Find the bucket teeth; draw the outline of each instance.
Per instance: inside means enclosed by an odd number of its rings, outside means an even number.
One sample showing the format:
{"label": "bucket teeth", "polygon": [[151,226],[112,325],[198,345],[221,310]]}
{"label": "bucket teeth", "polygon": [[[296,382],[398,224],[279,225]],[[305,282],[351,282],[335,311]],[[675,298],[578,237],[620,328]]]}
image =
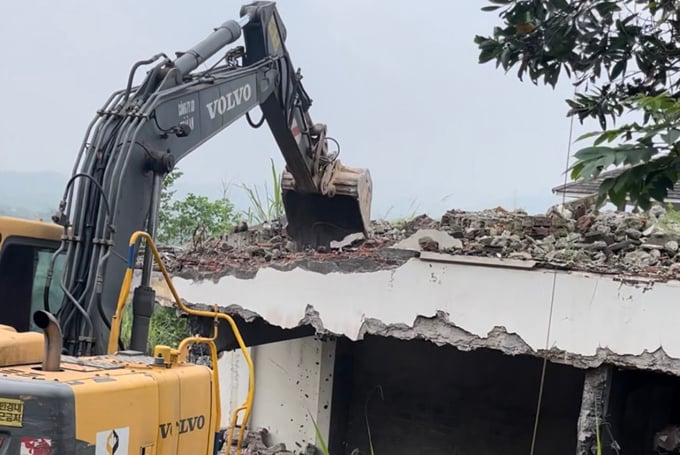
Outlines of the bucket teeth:
{"label": "bucket teeth", "polygon": [[372,181],[369,171],[365,169],[347,167],[337,160],[323,176],[319,184],[320,191],[316,193],[303,193],[296,190],[294,177],[289,172],[284,171],[281,180],[282,195],[288,223],[287,232],[297,244],[298,248],[328,246],[332,240],[338,241],[350,234],[361,232],[368,237],[370,233],[370,212],[372,196]]}

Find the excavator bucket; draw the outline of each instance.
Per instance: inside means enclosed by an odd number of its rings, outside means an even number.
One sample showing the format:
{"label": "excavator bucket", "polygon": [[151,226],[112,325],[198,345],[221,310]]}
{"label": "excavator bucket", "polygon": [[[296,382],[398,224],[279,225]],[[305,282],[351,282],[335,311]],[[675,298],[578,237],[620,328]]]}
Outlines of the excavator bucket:
{"label": "excavator bucket", "polygon": [[281,180],[282,196],[288,223],[287,232],[296,243],[298,248],[328,246],[332,240],[338,241],[350,234],[363,233],[367,238],[370,234],[370,212],[372,196],[372,181],[369,171],[365,169],[345,167],[337,159],[320,184],[322,193],[305,193],[296,190],[294,177],[288,171],[284,171]]}

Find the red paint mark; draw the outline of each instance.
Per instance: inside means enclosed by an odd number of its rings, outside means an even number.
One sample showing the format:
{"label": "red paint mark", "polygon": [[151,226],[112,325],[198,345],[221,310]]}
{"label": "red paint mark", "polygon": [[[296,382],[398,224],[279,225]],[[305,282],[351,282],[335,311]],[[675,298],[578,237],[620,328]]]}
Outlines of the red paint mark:
{"label": "red paint mark", "polygon": [[20,455],[49,455],[51,452],[51,439],[39,438],[21,437],[21,446]]}
{"label": "red paint mark", "polygon": [[296,140],[297,141],[301,134],[301,130],[295,118],[293,118],[292,123],[291,132]]}

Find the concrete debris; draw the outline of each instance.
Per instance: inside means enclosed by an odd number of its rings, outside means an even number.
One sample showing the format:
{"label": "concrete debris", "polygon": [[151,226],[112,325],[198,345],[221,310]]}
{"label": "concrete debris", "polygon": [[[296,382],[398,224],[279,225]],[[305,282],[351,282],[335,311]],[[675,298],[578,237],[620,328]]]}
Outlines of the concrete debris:
{"label": "concrete debris", "polygon": [[[536,261],[539,267],[630,275],[640,275],[663,279],[675,278],[680,270],[680,223],[662,207],[654,206],[649,212],[635,213],[613,211],[589,212],[582,208],[572,209],[558,206],[541,215],[529,215],[521,210],[510,211],[500,208],[475,212],[453,210],[446,212],[438,222],[424,215],[403,223],[373,222],[370,239],[360,234],[352,235],[341,241],[332,243],[330,250],[306,251],[299,252],[288,238],[283,223],[272,222],[184,248],[164,248],[164,257],[175,275],[200,278],[229,275],[251,279],[261,267],[273,267],[279,270],[288,270],[298,267],[323,273],[372,271],[398,267],[421,251],[470,256],[519,259]],[[399,256],[393,252],[399,250],[413,253]]]}
{"label": "concrete debris", "polygon": [[302,451],[294,452],[286,449],[286,445],[281,443],[269,446],[264,442],[267,438],[268,434],[267,430],[262,428],[248,431],[244,439],[242,455],[313,455],[317,452],[313,445],[308,444]]}
{"label": "concrete debris", "polygon": [[331,249],[337,250],[341,250],[345,248],[356,246],[362,241],[366,239],[363,233],[355,233],[347,236],[341,241],[331,241],[330,244]]}
{"label": "concrete debris", "polygon": [[680,426],[669,426],[655,434],[654,441],[655,449],[657,453],[666,454],[676,454],[680,453]]}
{"label": "concrete debris", "polygon": [[409,237],[394,244],[391,248],[407,250],[422,251],[438,251],[442,249],[448,250],[464,248],[461,240],[455,238],[443,231],[435,229],[420,229]]}

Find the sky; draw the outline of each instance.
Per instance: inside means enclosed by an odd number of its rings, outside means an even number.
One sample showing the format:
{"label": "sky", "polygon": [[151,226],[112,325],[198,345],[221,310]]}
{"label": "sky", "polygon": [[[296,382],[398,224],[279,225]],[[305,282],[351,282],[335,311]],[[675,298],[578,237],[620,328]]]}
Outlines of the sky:
{"label": "sky", "polygon": [[[413,0],[375,1],[280,0],[277,5],[288,32],[287,45],[294,65],[301,68],[304,86],[313,100],[311,118],[328,125],[329,134],[341,143],[341,160],[345,165],[370,169],[374,187],[372,218],[397,218],[422,213],[438,216],[450,208],[473,210],[497,207],[542,212],[561,199],[550,190],[563,182],[570,126],[565,101],[574,90],[566,78],[556,89],[517,80],[516,71],[506,74],[492,64],[478,65],[478,51],[473,41],[475,34],[489,35],[500,20],[496,14],[479,11],[487,2],[439,0],[424,4]],[[30,2],[5,2],[0,37],[4,44],[0,78],[3,108],[0,112],[0,169],[15,171],[52,171],[69,175],[85,130],[97,110],[112,92],[125,86],[131,64],[162,51],[169,55],[192,47],[224,21],[238,18],[242,3],[233,1],[120,0],[91,2],[34,0]],[[239,184],[262,185],[270,180],[270,158],[280,170],[285,163],[268,129],[253,130],[242,118],[179,163],[184,187],[213,197],[228,183],[233,200],[244,200]],[[574,137],[588,130],[575,122]]]}

